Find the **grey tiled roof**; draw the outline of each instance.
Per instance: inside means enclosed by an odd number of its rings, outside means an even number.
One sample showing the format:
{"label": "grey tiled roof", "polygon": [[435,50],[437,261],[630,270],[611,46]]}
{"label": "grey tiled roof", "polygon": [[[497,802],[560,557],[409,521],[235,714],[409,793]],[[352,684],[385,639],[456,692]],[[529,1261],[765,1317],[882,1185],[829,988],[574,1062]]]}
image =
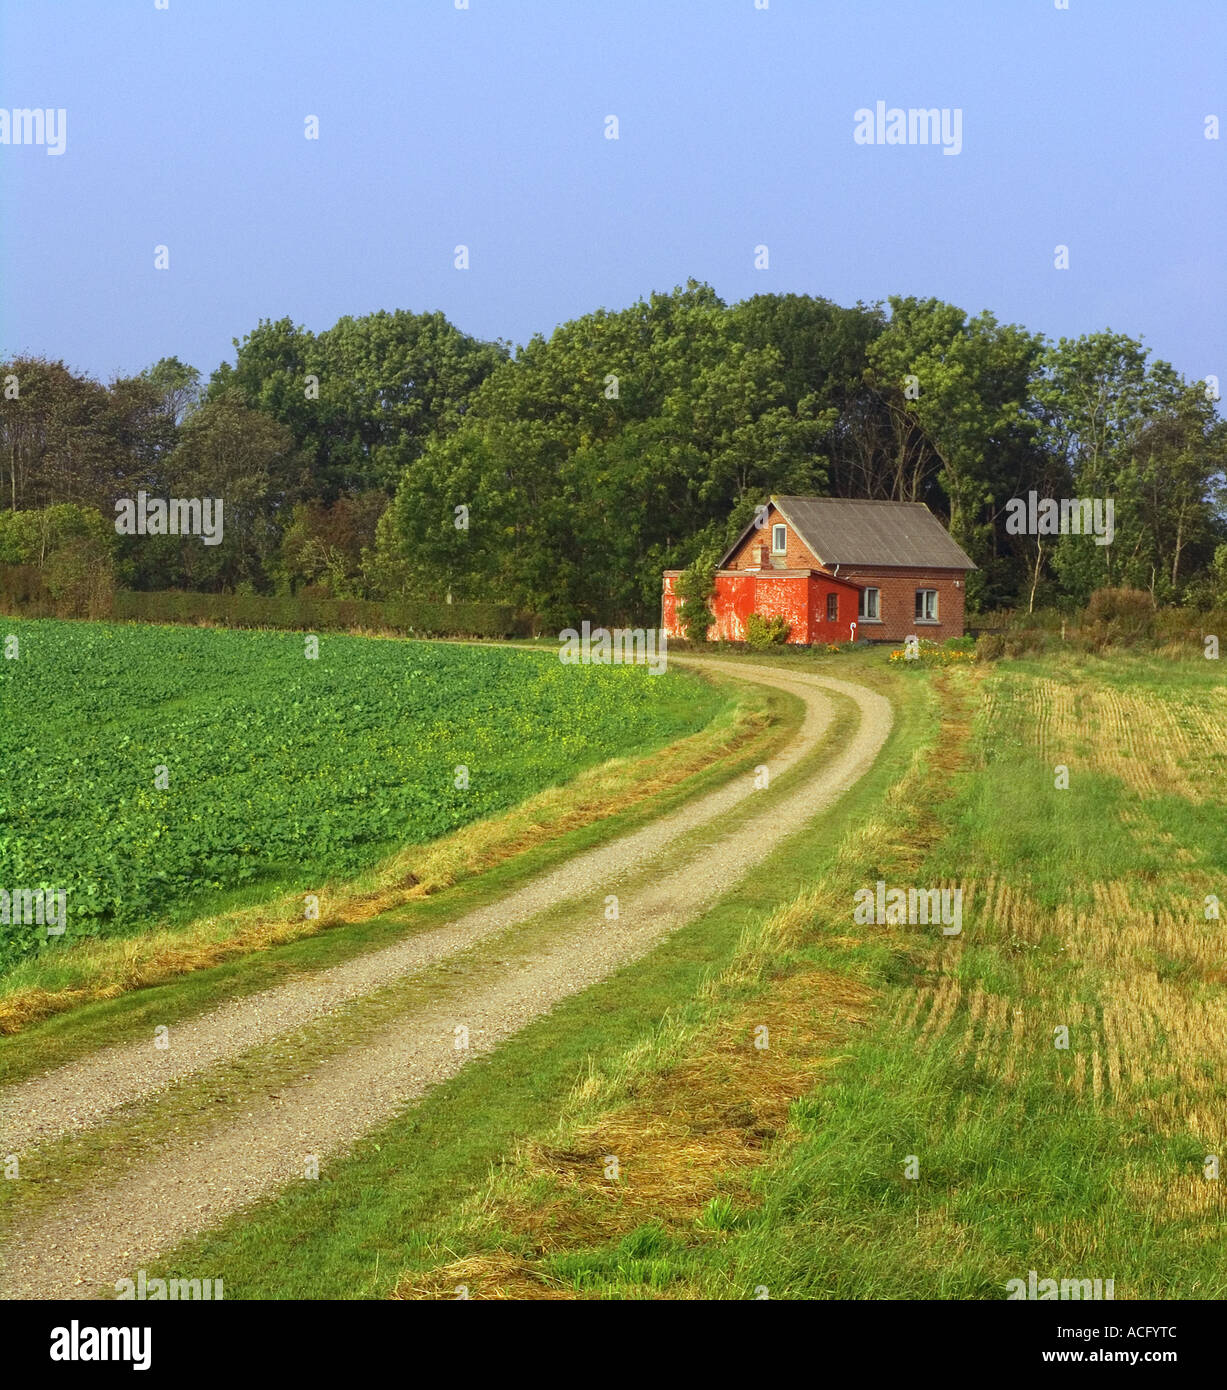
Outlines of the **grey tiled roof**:
{"label": "grey tiled roof", "polygon": [[848,564],[972,570],[976,566],[923,503],[914,503],[800,496],[781,496],[773,498],[779,511],[824,565]]}

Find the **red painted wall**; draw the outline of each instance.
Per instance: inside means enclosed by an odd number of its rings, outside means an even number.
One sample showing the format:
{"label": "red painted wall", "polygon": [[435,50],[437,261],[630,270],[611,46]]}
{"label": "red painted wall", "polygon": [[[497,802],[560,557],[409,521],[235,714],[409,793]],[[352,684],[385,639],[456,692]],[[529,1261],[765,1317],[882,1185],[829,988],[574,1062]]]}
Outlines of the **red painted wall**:
{"label": "red painted wall", "polygon": [[[821,571],[810,576],[810,643],[835,643],[852,640],[851,624],[858,619],[859,591],[850,584],[846,585],[833,580]],[[835,620],[829,622],[827,596],[832,593],[836,596],[837,608]],[[856,637],[861,635],[858,629]]]}
{"label": "red painted wall", "polygon": [[715,619],[708,631],[708,640],[735,641],[745,641],[745,620],[754,611],[755,599],[755,576],[724,576],[718,575],[716,579],[716,594],[711,604]]}
{"label": "red painted wall", "polygon": [[[781,616],[789,622],[790,629],[787,641],[791,644],[807,644],[810,640],[810,597],[808,576],[804,574],[788,575],[760,571],[757,575],[746,575],[753,587],[752,611],[765,618]],[[718,626],[721,609],[721,579],[717,578],[717,596],[713,604]],[[727,584],[745,584],[740,575],[723,580]]]}
{"label": "red painted wall", "polygon": [[675,581],[678,572],[665,572],[663,580],[661,618],[661,630],[670,638],[679,638],[683,636],[677,616],[678,600],[675,590]]}
{"label": "red painted wall", "polygon": [[[783,616],[790,624],[789,644],[807,644],[848,641],[850,634],[849,626],[858,611],[858,589],[824,573],[807,570],[793,572],[719,571],[715,578],[716,592],[712,602],[714,621],[708,632],[708,640],[744,642],[747,618],[755,612],[764,617]],[[674,588],[677,572],[665,573],[662,597],[662,628],[670,639],[684,636],[677,615],[678,601]],[[838,610],[834,623],[827,620],[827,595],[836,593]]]}

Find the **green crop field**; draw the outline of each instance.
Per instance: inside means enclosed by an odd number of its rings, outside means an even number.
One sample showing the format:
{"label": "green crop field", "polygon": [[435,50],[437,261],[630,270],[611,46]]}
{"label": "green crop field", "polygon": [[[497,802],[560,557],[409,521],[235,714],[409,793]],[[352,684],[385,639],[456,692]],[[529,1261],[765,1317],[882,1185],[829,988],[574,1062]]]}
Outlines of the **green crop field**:
{"label": "green crop field", "polygon": [[[0,888],[65,890],[68,908],[66,938],[126,933],[190,911],[212,895],[296,874],[304,887],[366,867],[394,846],[425,842],[506,807],[597,762],[643,752],[705,726],[722,698],[693,677],[623,667],[565,666],[547,655],[519,650],[324,636],[311,660],[303,634],[7,620],[1,635],[16,639],[16,654],[0,661]],[[7,925],[0,943],[0,969],[46,945],[43,927]]]}

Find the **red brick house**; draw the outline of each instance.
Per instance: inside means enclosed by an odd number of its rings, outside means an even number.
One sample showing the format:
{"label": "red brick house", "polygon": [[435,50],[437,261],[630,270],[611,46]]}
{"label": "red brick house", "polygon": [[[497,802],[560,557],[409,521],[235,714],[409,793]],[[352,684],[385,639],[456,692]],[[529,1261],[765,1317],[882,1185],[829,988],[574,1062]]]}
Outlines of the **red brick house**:
{"label": "red brick house", "polygon": [[[763,513],[750,523],[721,559],[716,575],[710,640],[743,641],[748,615],[784,616],[790,624],[789,643],[809,644],[860,639],[899,641],[910,635],[937,640],[964,635],[965,575],[976,567],[924,504],[813,497],[773,497]],[[661,624],[668,637],[681,637],[675,586],[679,570],[665,571]]]}

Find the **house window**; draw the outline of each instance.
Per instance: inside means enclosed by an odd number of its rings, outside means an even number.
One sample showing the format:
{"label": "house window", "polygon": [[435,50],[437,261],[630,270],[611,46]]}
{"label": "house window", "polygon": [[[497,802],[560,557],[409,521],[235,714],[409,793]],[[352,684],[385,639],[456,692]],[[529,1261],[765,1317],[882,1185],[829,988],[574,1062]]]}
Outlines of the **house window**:
{"label": "house window", "polygon": [[915,617],[917,622],[936,622],[938,618],[938,595],[936,589],[917,589],[915,599]]}
{"label": "house window", "polygon": [[880,621],[880,613],[879,606],[880,590],[874,586],[861,589],[859,607],[859,618],[864,621]]}
{"label": "house window", "polygon": [[772,530],[772,548],[773,554],[781,555],[786,552],[787,538],[786,526],[782,524],[774,524]]}
{"label": "house window", "polygon": [[827,611],[826,614],[828,622],[834,623],[838,621],[838,597],[837,593],[832,592],[827,594],[826,607]]}

